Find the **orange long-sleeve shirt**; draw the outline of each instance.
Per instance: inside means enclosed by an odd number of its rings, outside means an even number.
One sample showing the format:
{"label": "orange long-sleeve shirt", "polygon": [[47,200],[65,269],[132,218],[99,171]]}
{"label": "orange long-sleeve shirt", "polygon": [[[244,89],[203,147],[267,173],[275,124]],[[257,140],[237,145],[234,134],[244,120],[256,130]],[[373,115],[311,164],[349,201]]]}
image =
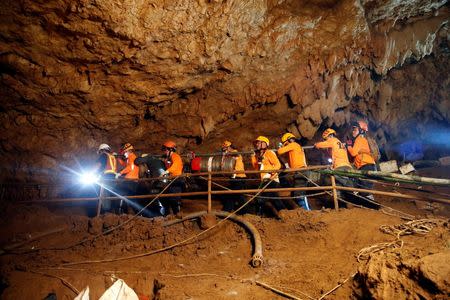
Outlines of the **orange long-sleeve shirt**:
{"label": "orange long-sleeve shirt", "polygon": [[[234,155],[236,161],[235,166],[235,171],[243,171],[245,170],[244,167],[243,159],[241,155]],[[247,177],[245,173],[239,173],[237,172],[235,177],[239,178],[243,178]],[[237,150],[233,149],[227,154],[229,155],[233,155],[233,152],[238,152]]]}
{"label": "orange long-sleeve shirt", "polygon": [[359,169],[363,166],[369,164],[375,164],[375,160],[371,154],[370,148],[367,139],[363,136],[359,135],[355,140],[354,145],[347,148],[348,149],[348,153],[353,157],[354,157],[354,163],[356,168]]}
{"label": "orange long-sleeve shirt", "polygon": [[134,162],[137,156],[136,155],[136,154],[131,152],[131,154],[130,152],[126,161],[126,165],[124,169],[120,171],[120,174],[125,176],[126,179],[138,179],[139,177],[139,168],[138,166],[134,164]]}
{"label": "orange long-sleeve shirt", "polygon": [[171,176],[178,176],[182,174],[183,168],[183,163],[180,155],[174,152],[175,153],[172,153],[170,158],[171,164],[168,164],[167,160],[166,162],[165,162],[167,170]]}
{"label": "orange long-sleeve shirt", "polygon": [[347,166],[351,167],[351,165],[348,159],[347,151],[345,147],[338,139],[334,137],[331,137],[326,140],[322,142],[316,143],[315,146],[316,148],[323,149],[329,148],[331,149],[332,161],[332,167],[335,168],[341,167],[343,166]]}
{"label": "orange long-sleeve shirt", "polygon": [[[278,158],[274,152],[270,150],[266,150],[263,156],[261,163],[261,165],[258,164],[258,160],[256,156],[252,154],[251,158],[252,166],[253,166],[255,170],[278,170],[281,168],[281,164]],[[266,174],[269,174],[269,172],[267,173],[261,173],[261,179],[263,179]],[[273,180],[278,180],[278,174],[271,178],[275,179]]]}
{"label": "orange long-sleeve shirt", "polygon": [[302,168],[307,166],[306,161],[305,154],[303,149],[298,143],[294,142],[292,142],[278,149],[277,152],[280,155],[287,153],[288,153],[289,157],[289,164],[290,168]]}

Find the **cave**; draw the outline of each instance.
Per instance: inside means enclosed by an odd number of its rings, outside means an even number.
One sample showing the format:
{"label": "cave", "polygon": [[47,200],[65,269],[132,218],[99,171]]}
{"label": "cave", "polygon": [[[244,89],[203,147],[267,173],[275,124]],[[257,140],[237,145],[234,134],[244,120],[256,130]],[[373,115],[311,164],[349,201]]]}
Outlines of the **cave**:
{"label": "cave", "polygon": [[[381,161],[413,166],[415,176],[450,180],[450,62],[449,5],[447,0],[264,0],[157,0],[153,1],[119,0],[20,1],[2,0],[0,8],[0,176],[2,219],[0,284],[0,296],[9,299],[44,299],[47,295],[70,300],[88,284],[91,288],[91,300],[101,295],[119,276],[144,299],[252,299],[317,298],[348,277],[348,282],[326,296],[331,299],[446,298],[449,294],[448,244],[450,207],[450,186],[406,185],[412,194],[421,193],[436,198],[438,202],[410,198],[378,197],[383,205],[406,211],[411,220],[437,220],[426,237],[405,236],[401,247],[391,244],[392,251],[379,251],[363,264],[353,259],[361,248],[390,239],[377,229],[384,224],[391,226],[406,221],[402,216],[352,206],[334,212],[332,202],[316,204],[311,212],[298,209],[281,211],[279,218],[261,217],[253,213],[239,216],[259,229],[268,258],[259,270],[246,263],[253,245],[248,232],[235,223],[226,222],[193,242],[148,257],[129,261],[76,266],[75,270],[65,270],[64,263],[131,255],[168,246],[203,230],[205,218],[168,227],[160,227],[171,219],[108,213],[98,216],[95,202],[47,203],[49,199],[92,197],[91,191],[82,191],[73,184],[74,178],[97,163],[99,145],[108,144],[114,153],[129,142],[137,155],[161,156],[165,141],[173,141],[189,171],[191,157],[220,152],[223,142],[230,141],[240,152],[252,152],[257,136],[268,137],[271,147],[277,147],[284,133],[292,133],[304,149],[308,165],[323,165],[328,155],[313,148],[327,128],[332,128],[343,143],[349,141],[353,122],[366,120],[369,136],[378,144]],[[183,214],[206,210],[206,195],[183,198]],[[127,226],[91,242],[75,244],[124,222]],[[66,230],[35,240],[30,237],[62,226]],[[398,192],[395,186],[375,183],[384,192]],[[196,191],[207,189],[206,183],[193,182],[189,187]],[[220,195],[213,195],[212,209],[221,210]],[[17,252],[7,248],[31,240]],[[246,170],[251,165],[244,155]]]}

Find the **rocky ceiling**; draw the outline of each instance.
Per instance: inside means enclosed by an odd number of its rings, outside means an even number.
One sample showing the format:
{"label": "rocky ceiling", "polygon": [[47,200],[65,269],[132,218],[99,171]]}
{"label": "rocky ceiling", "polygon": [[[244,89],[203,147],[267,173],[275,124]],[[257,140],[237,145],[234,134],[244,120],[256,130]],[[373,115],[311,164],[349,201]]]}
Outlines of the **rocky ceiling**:
{"label": "rocky ceiling", "polygon": [[323,126],[343,126],[357,115],[366,115],[381,144],[410,135],[425,135],[430,123],[449,129],[450,115],[448,1],[348,0],[230,0],[226,1],[178,0],[3,0],[0,4],[0,113],[1,123],[0,148],[1,178],[55,174],[61,164],[72,165],[74,159],[93,155],[99,143],[107,142],[116,147],[127,141],[146,151],[156,151],[165,137],[175,139],[182,149],[212,150],[223,138],[232,139],[241,147],[250,147],[255,136],[262,134],[275,138],[287,130],[311,140]]}

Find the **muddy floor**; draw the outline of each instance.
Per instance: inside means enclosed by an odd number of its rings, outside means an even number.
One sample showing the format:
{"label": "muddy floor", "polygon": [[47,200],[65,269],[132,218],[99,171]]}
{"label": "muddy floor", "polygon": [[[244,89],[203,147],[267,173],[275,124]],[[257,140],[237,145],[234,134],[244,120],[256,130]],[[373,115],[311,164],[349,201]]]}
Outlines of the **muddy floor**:
{"label": "muddy floor", "polygon": [[[242,226],[228,220],[188,243],[168,250],[154,253],[158,249],[170,246],[200,233],[204,230],[198,220],[191,220],[166,227],[162,225],[171,218],[137,218],[105,235],[101,233],[129,221],[132,216],[107,214],[94,218],[85,217],[77,210],[48,208],[36,205],[4,205],[0,222],[1,244],[7,248],[49,230],[61,230],[9,250],[1,256],[2,299],[42,299],[54,292],[58,299],[74,299],[76,290],[81,291],[86,285],[90,287],[91,299],[97,299],[118,278],[123,279],[143,299],[280,299],[287,298],[260,285],[268,285],[300,299],[316,299],[347,279],[345,283],[327,297],[327,299],[369,298],[382,299],[447,299],[450,295],[450,270],[448,266],[450,259],[450,231],[447,221],[449,208],[444,205],[431,206],[421,201],[405,201],[393,198],[378,198],[383,203],[422,218],[441,219],[440,223],[427,234],[402,236],[403,247],[372,253],[367,260],[358,262],[356,258],[360,249],[379,243],[394,241],[395,237],[380,231],[380,226],[401,224],[407,222],[391,212],[356,208],[342,209],[338,212],[327,208],[307,212],[300,209],[280,211],[280,219],[245,214],[241,217],[255,226],[262,237],[264,264],[257,269],[250,265],[253,248],[251,236]],[[204,201],[184,200],[185,214],[204,209]],[[98,263],[93,261],[122,258],[142,254],[139,258]],[[215,209],[220,209],[220,203],[215,202]]]}

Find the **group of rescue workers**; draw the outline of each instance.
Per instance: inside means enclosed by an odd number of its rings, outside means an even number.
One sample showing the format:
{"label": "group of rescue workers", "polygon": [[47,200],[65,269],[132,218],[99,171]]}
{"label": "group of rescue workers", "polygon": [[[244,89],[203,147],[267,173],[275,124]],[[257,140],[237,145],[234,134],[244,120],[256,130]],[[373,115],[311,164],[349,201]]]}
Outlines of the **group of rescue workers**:
{"label": "group of rescue workers", "polygon": [[[267,185],[267,188],[276,188],[282,186],[305,187],[308,181],[308,171],[294,173],[291,183],[281,180],[278,172],[272,172],[282,169],[282,165],[278,156],[287,155],[286,168],[298,169],[307,167],[304,149],[297,141],[297,137],[289,132],[282,135],[280,146],[276,151],[269,149],[270,143],[269,139],[264,136],[257,137],[254,142],[254,152],[251,156],[251,165],[254,170],[267,171],[260,173],[260,187]],[[328,149],[331,155],[331,168],[337,170],[351,170],[353,167],[349,160],[349,156],[357,170],[376,170],[376,164],[373,153],[366,137],[368,130],[368,123],[361,120],[352,124],[351,139],[343,143],[337,138],[335,129],[327,128],[322,135],[323,141],[314,144],[315,149]],[[99,156],[96,166],[96,170],[101,173],[104,179],[139,179],[139,169],[138,165],[144,162],[145,156],[138,158],[133,147],[130,143],[125,143],[118,154],[113,153],[110,146],[106,144],[101,144],[98,149]],[[181,156],[176,152],[176,144],[168,139],[162,146],[162,157],[163,169],[157,176],[175,178],[168,189],[168,193],[182,193],[183,180],[176,180],[183,172],[183,164]],[[234,146],[231,141],[225,140],[221,146],[222,156],[232,156],[235,160],[235,172],[230,179],[230,188],[237,190],[245,189],[246,183],[246,177],[243,157]],[[284,202],[280,200],[276,193],[263,193],[258,202],[258,209],[257,213],[262,214],[265,208],[280,210],[286,208]],[[163,216],[169,214],[171,209],[174,216],[180,212],[180,202],[181,198],[177,196],[161,200]],[[239,196],[227,196],[224,202],[224,210],[231,211],[243,204],[245,199],[241,193]],[[303,209],[310,210],[306,194],[302,191],[293,192],[294,198]],[[353,185],[348,178],[336,176],[336,180],[343,185]],[[372,186],[370,182],[358,181],[360,187],[370,189]],[[371,193],[365,196],[373,200]],[[119,170],[118,163],[123,167]]]}

